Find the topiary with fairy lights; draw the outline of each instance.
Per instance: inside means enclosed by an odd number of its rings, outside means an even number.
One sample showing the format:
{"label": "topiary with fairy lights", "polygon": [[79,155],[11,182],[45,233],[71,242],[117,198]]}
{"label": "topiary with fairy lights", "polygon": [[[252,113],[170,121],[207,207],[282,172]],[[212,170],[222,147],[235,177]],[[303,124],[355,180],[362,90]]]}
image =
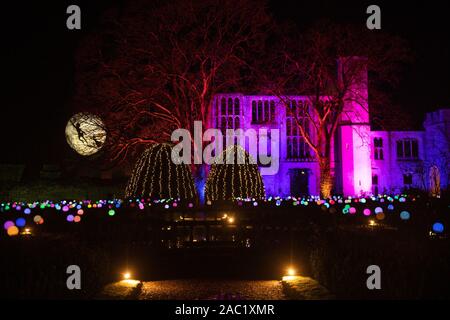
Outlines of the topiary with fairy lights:
{"label": "topiary with fairy lights", "polygon": [[145,150],[137,161],[130,179],[125,190],[125,197],[130,198],[172,199],[189,200],[197,200],[197,194],[193,178],[189,167],[185,164],[174,164],[171,158],[171,145],[163,143],[164,144],[156,144]]}
{"label": "topiary with fairy lights", "polygon": [[[265,188],[257,165],[251,156],[239,145],[234,145],[226,148],[215,160],[211,167],[207,180],[205,188],[205,193],[207,201],[228,200],[233,200],[237,198],[246,199],[265,199]],[[226,164],[231,162],[226,159],[233,159],[233,164]]]}

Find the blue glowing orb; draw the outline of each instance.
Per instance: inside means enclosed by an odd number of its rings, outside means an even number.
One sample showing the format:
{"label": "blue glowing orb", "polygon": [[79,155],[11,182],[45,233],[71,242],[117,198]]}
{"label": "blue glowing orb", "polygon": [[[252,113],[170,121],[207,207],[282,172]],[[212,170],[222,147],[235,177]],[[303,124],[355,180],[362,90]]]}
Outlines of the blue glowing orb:
{"label": "blue glowing orb", "polygon": [[23,218],[20,218],[16,219],[15,223],[17,227],[24,227],[26,223],[26,220]]}
{"label": "blue glowing orb", "polygon": [[410,218],[410,213],[407,211],[402,211],[400,214],[400,218],[403,220],[409,220]]}
{"label": "blue glowing orb", "polygon": [[444,225],[442,223],[438,222],[437,222],[433,224],[432,229],[435,233],[442,233],[444,230]]}

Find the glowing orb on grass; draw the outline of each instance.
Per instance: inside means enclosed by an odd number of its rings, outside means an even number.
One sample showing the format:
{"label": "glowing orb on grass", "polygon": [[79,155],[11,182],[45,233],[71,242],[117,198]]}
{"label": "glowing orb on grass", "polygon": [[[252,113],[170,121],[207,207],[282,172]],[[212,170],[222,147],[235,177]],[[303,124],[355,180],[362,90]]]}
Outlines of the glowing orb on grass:
{"label": "glowing orb on grass", "polygon": [[70,222],[74,221],[74,216],[72,215],[68,215],[66,218],[67,221]]}
{"label": "glowing orb on grass", "polygon": [[410,213],[407,211],[402,211],[400,214],[400,218],[403,220],[409,220],[410,218]]}
{"label": "glowing orb on grass", "polygon": [[389,204],[387,208],[387,209],[392,211],[393,209],[394,211],[394,205],[390,204]]}
{"label": "glowing orb on grass", "polygon": [[371,212],[371,210],[367,208],[363,210],[363,214],[366,216],[370,216]]}
{"label": "glowing orb on grass", "polygon": [[38,224],[40,224],[40,222],[42,219],[43,218],[39,215],[36,215],[33,219],[34,222]]}
{"label": "glowing orb on grass", "polygon": [[384,212],[382,211],[384,210],[380,207],[376,207],[374,211],[376,215],[377,214]]}
{"label": "glowing orb on grass", "polygon": [[349,212],[351,214],[355,214],[356,212],[356,208],[352,207],[350,207]]}
{"label": "glowing orb on grass", "polygon": [[10,236],[17,236],[19,232],[19,229],[15,226],[10,226],[7,230],[7,234]]}
{"label": "glowing orb on grass", "polygon": [[376,216],[376,219],[379,220],[383,220],[385,219],[385,215],[382,211],[380,214],[379,212]]}
{"label": "glowing orb on grass", "polygon": [[9,227],[14,226],[14,222],[12,221],[6,221],[4,224],[4,228],[6,231]]}
{"label": "glowing orb on grass", "polygon": [[31,212],[32,211],[28,208],[27,207],[24,211],[25,214],[30,214]]}
{"label": "glowing orb on grass", "polygon": [[104,124],[100,117],[89,113],[78,113],[71,118],[66,125],[65,132],[66,139],[69,146],[79,154],[85,156],[89,156],[98,152],[103,146],[106,140],[106,136],[107,136]]}
{"label": "glowing orb on grass", "polygon": [[77,217],[76,215],[73,219],[73,221],[77,223],[81,221],[81,217],[77,215]]}
{"label": "glowing orb on grass", "polygon": [[23,218],[20,218],[16,219],[16,226],[20,227],[24,227],[26,223],[26,220]]}
{"label": "glowing orb on grass", "polygon": [[115,211],[112,209],[108,211],[108,215],[110,216],[114,216],[115,215]]}
{"label": "glowing orb on grass", "polygon": [[444,230],[444,225],[442,223],[438,222],[437,222],[433,224],[432,228],[435,233],[442,233]]}
{"label": "glowing orb on grass", "polygon": [[84,213],[85,212],[81,209],[80,208],[77,212],[78,215],[83,215]]}

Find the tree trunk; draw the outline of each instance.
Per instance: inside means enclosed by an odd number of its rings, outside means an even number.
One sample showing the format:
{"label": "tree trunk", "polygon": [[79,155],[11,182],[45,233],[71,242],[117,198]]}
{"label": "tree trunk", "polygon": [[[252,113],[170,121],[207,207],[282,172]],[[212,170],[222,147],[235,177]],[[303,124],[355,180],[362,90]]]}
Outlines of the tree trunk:
{"label": "tree trunk", "polygon": [[321,157],[319,160],[320,174],[320,196],[323,198],[327,198],[331,197],[331,192],[333,188],[334,179],[331,173],[331,168],[330,164],[331,160],[329,156],[324,156],[326,157]]}
{"label": "tree trunk", "polygon": [[200,204],[204,204],[205,202],[205,190],[204,190],[206,182],[207,175],[206,170],[207,172],[207,166],[206,164],[202,164],[200,165],[196,165],[194,168],[193,172],[194,182],[197,190],[198,198]]}

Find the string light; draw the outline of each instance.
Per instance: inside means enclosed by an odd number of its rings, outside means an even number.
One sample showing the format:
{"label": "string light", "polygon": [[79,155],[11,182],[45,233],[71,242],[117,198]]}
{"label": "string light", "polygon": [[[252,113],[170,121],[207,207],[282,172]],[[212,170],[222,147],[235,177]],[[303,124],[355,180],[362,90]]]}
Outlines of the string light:
{"label": "string light", "polygon": [[[205,189],[206,199],[209,201],[242,199],[254,198],[256,200],[260,200],[265,199],[265,191],[264,186],[257,164],[255,164],[250,155],[239,145],[234,145],[226,148],[221,154],[217,156],[212,165],[206,182]],[[233,160],[233,164],[227,164],[227,160]]]}
{"label": "string light", "polygon": [[176,164],[172,162],[171,155],[172,147],[168,144],[165,143],[161,144],[156,144],[145,150],[141,156],[137,161],[132,174],[125,191],[125,197],[130,198],[141,197],[154,199],[177,198],[184,200],[189,199],[196,199],[197,195],[192,175],[189,168],[186,164]]}

